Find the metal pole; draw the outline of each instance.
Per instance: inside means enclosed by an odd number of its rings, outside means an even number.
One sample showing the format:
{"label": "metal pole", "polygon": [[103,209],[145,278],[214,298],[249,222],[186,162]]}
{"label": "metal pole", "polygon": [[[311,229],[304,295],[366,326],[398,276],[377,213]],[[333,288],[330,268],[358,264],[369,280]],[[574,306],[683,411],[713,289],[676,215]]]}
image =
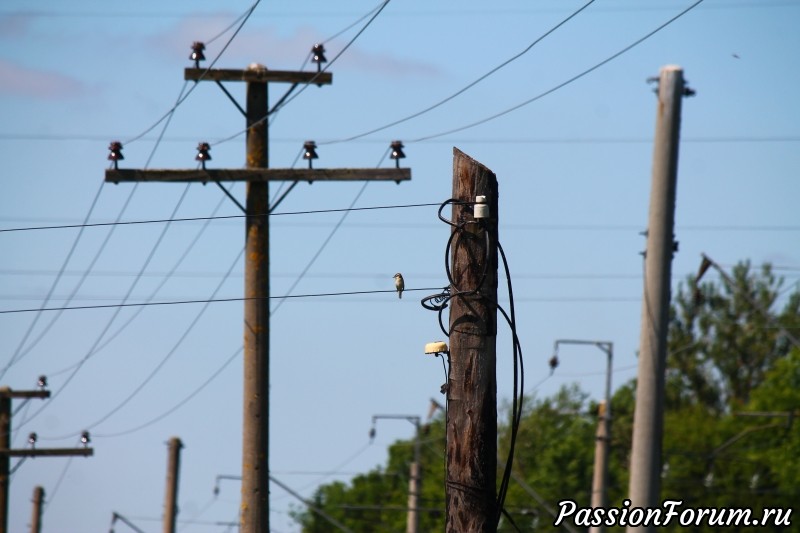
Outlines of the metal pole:
{"label": "metal pole", "polygon": [[176,529],[176,521],[178,509],[177,503],[178,485],[180,466],[180,450],[182,446],[181,440],[177,437],[172,437],[168,443],[168,457],[167,482],[165,496],[165,508],[163,522],[163,529],[164,533],[175,533]]}
{"label": "metal pole", "polygon": [[[683,70],[676,66],[666,66],[661,69],[659,80],[657,118],[654,147],[651,194],[645,256],[645,274],[640,343],[629,488],[631,507],[654,507],[659,506],[663,411],[667,332],[669,315],[671,264],[675,246],[673,233],[677,174],[681,106],[684,89]],[[628,526],[627,532],[653,532],[656,527]]]}
{"label": "metal pole", "polygon": [[[244,410],[243,431],[241,529],[243,533],[269,533],[269,314],[269,251],[268,182],[249,181],[247,188],[246,206],[247,210],[246,235],[244,334]],[[268,111],[267,82],[247,82],[247,168],[268,168],[268,135],[266,117]],[[249,69],[266,69],[259,65],[252,65]]]}
{"label": "metal pole", "polygon": [[37,486],[34,488],[33,499],[33,507],[32,512],[31,527],[30,529],[31,533],[41,533],[41,528],[42,508],[44,500],[44,490],[42,486]]}

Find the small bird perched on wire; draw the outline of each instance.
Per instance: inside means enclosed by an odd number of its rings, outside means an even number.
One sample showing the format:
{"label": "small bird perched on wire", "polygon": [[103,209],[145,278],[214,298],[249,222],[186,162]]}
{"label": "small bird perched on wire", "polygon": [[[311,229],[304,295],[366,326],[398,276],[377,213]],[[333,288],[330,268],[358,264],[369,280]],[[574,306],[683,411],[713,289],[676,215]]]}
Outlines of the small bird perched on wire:
{"label": "small bird perched on wire", "polygon": [[403,277],[401,273],[396,273],[394,276],[395,286],[398,293],[398,298],[402,298],[402,293],[404,289],[404,281]]}

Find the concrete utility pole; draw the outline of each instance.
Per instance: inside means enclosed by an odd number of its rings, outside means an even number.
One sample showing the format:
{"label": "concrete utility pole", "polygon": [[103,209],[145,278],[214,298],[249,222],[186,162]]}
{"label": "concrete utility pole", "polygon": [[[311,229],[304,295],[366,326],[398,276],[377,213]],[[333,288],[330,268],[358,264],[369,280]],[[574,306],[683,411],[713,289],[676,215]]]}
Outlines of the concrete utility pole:
{"label": "concrete utility pole", "polygon": [[10,449],[12,425],[11,421],[12,417],[11,402],[12,398],[21,398],[27,400],[38,398],[42,399],[50,397],[50,391],[44,390],[13,390],[8,387],[1,387],[0,392],[0,533],[8,533],[10,457],[19,457],[62,456],[93,456],[93,449],[88,447],[80,448],[46,448]]}
{"label": "concrete utility pole", "polygon": [[[486,167],[454,148],[453,177],[453,198],[458,202],[453,204],[452,214],[453,232],[457,232],[452,244],[452,293],[449,328],[450,332],[450,369],[447,387],[446,502],[446,533],[482,533],[495,531],[497,522],[496,494],[497,456],[496,369],[498,234],[498,186],[496,176]],[[488,208],[488,218],[475,219],[476,199],[483,195]]]}
{"label": "concrete utility pole", "polygon": [[[606,372],[605,397],[600,403],[598,411],[599,420],[596,435],[594,466],[592,485],[591,506],[595,508],[608,506],[607,492],[608,480],[608,464],[610,448],[612,415],[611,408],[611,384],[613,361],[613,343],[609,341],[560,339],[554,342],[554,359],[558,354],[560,345],[564,344],[581,345],[593,345],[600,349],[606,356]],[[593,526],[589,529],[589,533],[602,533],[603,526]]]}
{"label": "concrete utility pole", "polygon": [[418,533],[419,527],[419,498],[421,487],[421,450],[420,417],[413,415],[373,415],[372,420],[373,426],[370,432],[370,439],[374,438],[375,434],[375,424],[378,419],[402,419],[407,420],[413,424],[415,428],[415,436],[413,452],[413,460],[410,465],[409,470],[409,484],[407,506],[407,524],[406,533]]}
{"label": "concrete utility pole", "polygon": [[[304,181],[404,181],[410,179],[410,168],[360,169],[268,169],[268,117],[299,84],[327,85],[332,83],[332,75],[327,72],[312,72],[268,70],[265,66],[253,64],[245,70],[186,68],[183,76],[187,80],[216,82],[245,116],[247,125],[247,169],[206,169],[208,144],[200,143],[207,152],[199,152],[197,157],[203,168],[195,170],[151,170],[117,169],[113,149],[109,158],[114,160],[115,168],[106,170],[105,181],[113,183],[143,181],[216,183],[244,212],[246,216],[246,257],[245,262],[243,426],[241,533],[265,533],[269,532],[269,318],[270,314],[269,257],[269,214],[284,197],[285,193],[270,208],[268,186],[270,181]],[[222,81],[247,83],[246,111],[239,105],[222,85]],[[270,82],[292,83],[290,89],[271,111],[268,106],[268,86]],[[222,181],[247,181],[246,206],[241,206],[222,185]]]}
{"label": "concrete utility pole", "polygon": [[35,486],[33,494],[33,503],[31,523],[31,527],[30,529],[31,533],[41,533],[41,528],[42,508],[44,501],[44,489],[40,486]]}
{"label": "concrete utility pole", "polygon": [[[661,460],[663,429],[663,407],[672,256],[678,247],[673,235],[678,161],[679,138],[682,96],[694,94],[684,86],[683,72],[680,67],[671,65],[661,69],[658,85],[658,100],[649,215],[645,256],[645,273],[636,397],[629,488],[631,507],[659,507]],[[626,531],[655,531],[655,527],[629,526]]]}
{"label": "concrete utility pole", "polygon": [[168,443],[168,462],[165,497],[165,506],[163,522],[163,529],[164,533],[175,533],[176,529],[176,522],[178,509],[177,500],[179,482],[180,462],[180,451],[183,446],[181,440],[177,437],[172,437]]}

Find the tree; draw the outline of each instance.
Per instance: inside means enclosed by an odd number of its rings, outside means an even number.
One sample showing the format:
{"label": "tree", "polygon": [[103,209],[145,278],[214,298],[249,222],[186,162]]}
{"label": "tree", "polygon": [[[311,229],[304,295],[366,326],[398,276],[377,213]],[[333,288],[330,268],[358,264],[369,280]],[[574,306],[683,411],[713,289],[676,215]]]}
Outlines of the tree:
{"label": "tree", "polygon": [[[751,508],[757,513],[764,508],[792,508],[800,499],[800,350],[786,333],[800,337],[800,292],[786,293],[768,265],[754,273],[745,261],[734,267],[730,286],[724,280],[704,282],[695,292],[694,277],[679,286],[671,312],[661,498],[684,501],[684,506]],[[514,475],[526,485],[511,481],[504,507],[511,519],[503,518],[497,530],[501,533],[517,531],[554,532],[553,518],[540,500],[552,508],[566,498],[588,507],[590,500],[597,408],[577,385],[570,385],[548,398],[526,398],[516,444]],[[314,497],[317,504],[357,533],[404,532],[408,465],[412,459],[412,441],[398,441],[390,447],[386,466],[353,478],[349,484],[339,482],[321,486]],[[610,505],[620,507],[627,493],[636,380],[619,386],[612,397],[613,422],[608,493]],[[420,532],[444,530],[444,421],[442,416],[431,423],[423,447],[423,479]],[[329,533],[337,530],[307,510],[295,514],[305,533]],[[508,450],[510,433],[507,423],[498,428],[499,451]],[[800,520],[795,512],[795,525],[771,530],[800,532]],[[509,405],[502,407],[498,420],[509,420]],[[701,525],[691,530],[704,533],[720,529]],[[677,523],[664,530],[682,531]],[[625,530],[621,528],[606,528],[611,533]],[[372,505],[375,509],[355,509]]]}
{"label": "tree", "polygon": [[702,405],[716,414],[740,408],[748,402],[750,392],[762,383],[766,372],[787,354],[792,345],[784,330],[788,330],[796,336],[800,330],[800,293],[796,292],[790,296],[781,310],[774,310],[783,282],[783,278],[777,278],[769,265],[764,265],[759,273],[751,272],[750,262],[741,262],[733,268],[731,277],[732,283],[707,281],[696,287],[696,277],[687,278],[686,285],[680,284],[671,312],[668,347],[667,406]]}

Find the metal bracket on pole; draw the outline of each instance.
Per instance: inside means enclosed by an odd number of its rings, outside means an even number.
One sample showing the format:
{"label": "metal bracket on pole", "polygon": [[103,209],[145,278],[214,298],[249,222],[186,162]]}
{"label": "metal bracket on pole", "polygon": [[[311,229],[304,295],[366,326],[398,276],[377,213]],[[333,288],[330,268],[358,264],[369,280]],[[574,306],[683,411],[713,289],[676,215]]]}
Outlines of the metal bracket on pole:
{"label": "metal bracket on pole", "polygon": [[219,80],[215,80],[216,83],[235,106],[240,112],[243,116],[248,117],[246,112]]}
{"label": "metal bracket on pole", "polygon": [[247,210],[219,181],[215,181],[219,188],[225,193],[227,197],[233,201],[240,210],[245,214],[247,214]]}

